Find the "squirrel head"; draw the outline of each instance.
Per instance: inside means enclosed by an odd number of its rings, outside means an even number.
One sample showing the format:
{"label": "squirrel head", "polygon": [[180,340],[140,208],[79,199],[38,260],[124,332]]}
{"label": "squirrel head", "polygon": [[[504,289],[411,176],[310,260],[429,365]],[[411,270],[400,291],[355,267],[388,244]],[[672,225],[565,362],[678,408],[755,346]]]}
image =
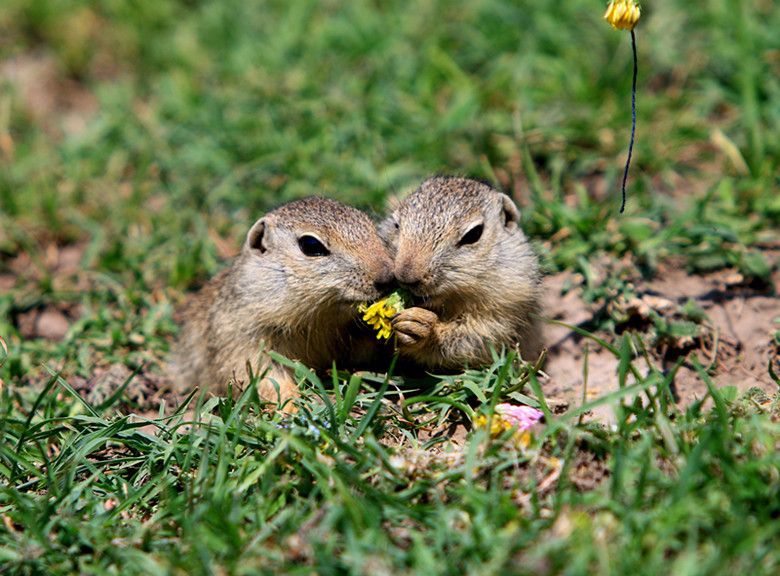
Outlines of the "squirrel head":
{"label": "squirrel head", "polygon": [[362,212],[333,200],[317,197],[309,197],[283,205],[257,221],[248,232],[242,251],[242,293],[251,292],[253,286],[261,286],[263,297],[277,305],[280,312],[292,307],[298,316],[307,310],[314,315],[319,311],[328,314],[331,307],[341,305],[355,313],[353,304],[377,299],[393,283],[392,262],[370,218]]}
{"label": "squirrel head", "polygon": [[444,301],[449,297],[465,298],[472,297],[480,298],[485,292],[486,283],[502,273],[502,269],[515,269],[505,261],[518,251],[511,248],[527,243],[519,224],[520,213],[509,197],[478,181],[463,178],[435,177],[427,180],[414,192],[396,206],[391,216],[381,224],[382,235],[394,258],[394,275],[400,284],[416,296],[432,303]]}

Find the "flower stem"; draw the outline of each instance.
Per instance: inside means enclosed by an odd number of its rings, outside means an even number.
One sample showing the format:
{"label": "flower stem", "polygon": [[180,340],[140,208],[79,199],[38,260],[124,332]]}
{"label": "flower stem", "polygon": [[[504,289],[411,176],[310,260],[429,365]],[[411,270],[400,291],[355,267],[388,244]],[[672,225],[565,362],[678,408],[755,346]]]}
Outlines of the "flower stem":
{"label": "flower stem", "polygon": [[624,212],[626,203],[626,183],[634,145],[636,124],[636,97],[637,75],[638,70],[637,55],[635,33],[633,29],[630,32],[631,36],[633,59],[633,67],[632,90],[631,94],[632,98],[631,107],[632,105],[632,126],[627,159],[624,171],[621,190],[622,194],[622,199],[620,211],[621,215]]}

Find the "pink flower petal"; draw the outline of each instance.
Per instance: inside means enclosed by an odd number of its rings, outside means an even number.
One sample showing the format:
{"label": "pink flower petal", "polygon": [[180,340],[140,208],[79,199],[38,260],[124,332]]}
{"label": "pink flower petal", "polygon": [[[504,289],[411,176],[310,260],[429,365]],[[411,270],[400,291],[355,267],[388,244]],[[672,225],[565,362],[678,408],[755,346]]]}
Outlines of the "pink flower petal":
{"label": "pink flower petal", "polygon": [[496,412],[504,419],[512,425],[517,427],[521,431],[529,429],[543,417],[543,412],[537,409],[527,406],[503,403],[496,406]]}

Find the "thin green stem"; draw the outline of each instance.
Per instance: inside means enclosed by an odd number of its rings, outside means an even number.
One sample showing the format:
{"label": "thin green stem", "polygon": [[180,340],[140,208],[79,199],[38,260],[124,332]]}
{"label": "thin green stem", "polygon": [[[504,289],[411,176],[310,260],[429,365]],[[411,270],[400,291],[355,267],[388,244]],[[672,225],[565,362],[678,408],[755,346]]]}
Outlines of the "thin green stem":
{"label": "thin green stem", "polygon": [[620,213],[624,213],[626,202],[626,185],[632,156],[635,137],[636,123],[636,92],[638,67],[635,32],[631,30],[631,36],[633,59],[633,70],[631,99],[632,115],[632,126],[627,159],[625,165],[621,188],[622,198]]}

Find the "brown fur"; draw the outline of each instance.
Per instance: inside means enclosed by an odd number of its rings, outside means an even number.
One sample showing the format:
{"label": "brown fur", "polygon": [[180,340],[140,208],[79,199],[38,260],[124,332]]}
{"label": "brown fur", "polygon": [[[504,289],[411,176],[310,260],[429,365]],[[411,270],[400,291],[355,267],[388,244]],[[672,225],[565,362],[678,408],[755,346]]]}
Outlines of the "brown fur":
{"label": "brown fur", "polygon": [[[435,177],[427,180],[413,193],[399,204],[390,218],[383,222],[380,231],[394,256],[396,278],[400,284],[411,292],[419,305],[405,310],[393,318],[400,353],[427,368],[459,369],[487,364],[491,361],[490,346],[497,348],[518,346],[524,359],[535,360],[542,350],[542,334],[540,318],[541,280],[537,259],[518,224],[519,212],[509,197],[480,182],[468,179]],[[476,242],[461,244],[467,232],[481,224],[482,234]]]}
{"label": "brown fur", "polygon": [[[345,367],[358,365],[371,348],[362,341],[356,307],[359,302],[378,299],[381,289],[392,280],[392,263],[370,219],[360,211],[329,199],[308,198],[287,204],[261,218],[252,227],[240,254],[229,268],[215,277],[198,293],[184,310],[185,321],[177,348],[176,375],[181,387],[201,386],[222,393],[230,379],[247,382],[247,361],[255,374],[268,370],[259,385],[260,397],[277,400],[277,385],[281,401],[298,395],[292,372],[271,360],[266,353],[272,350],[315,369],[326,369],[335,360]],[[331,253],[323,256],[306,256],[297,242],[304,235],[315,236]]]}

